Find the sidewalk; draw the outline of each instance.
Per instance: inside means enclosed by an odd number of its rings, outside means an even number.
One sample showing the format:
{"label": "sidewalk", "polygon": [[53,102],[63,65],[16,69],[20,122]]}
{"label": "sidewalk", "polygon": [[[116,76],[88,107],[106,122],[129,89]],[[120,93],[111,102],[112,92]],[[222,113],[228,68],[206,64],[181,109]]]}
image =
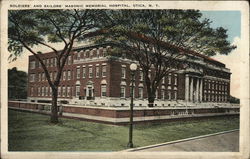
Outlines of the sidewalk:
{"label": "sidewalk", "polygon": [[143,147],[132,149],[126,150],[129,151],[158,151],[167,151],[171,152],[178,151],[190,151],[211,152],[238,152],[239,150],[239,130],[235,130],[233,131],[228,131],[226,132],[207,135],[192,138],[170,142],[156,145],[154,145]]}

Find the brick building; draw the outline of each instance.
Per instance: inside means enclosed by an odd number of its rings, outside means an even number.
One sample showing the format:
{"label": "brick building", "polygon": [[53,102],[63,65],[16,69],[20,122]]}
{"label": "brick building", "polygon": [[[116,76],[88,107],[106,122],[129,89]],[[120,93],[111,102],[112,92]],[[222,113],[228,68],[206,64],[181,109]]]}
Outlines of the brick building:
{"label": "brick building", "polygon": [[[111,56],[110,52],[117,47],[111,43],[105,43],[105,44],[85,46],[76,48],[71,52],[63,71],[58,93],[58,100],[65,103],[83,105],[121,106],[128,106],[130,102],[129,96],[131,86],[129,65],[133,62],[128,58],[126,58],[121,52],[120,56]],[[187,105],[192,106],[198,103],[228,103],[230,93],[230,70],[226,68],[224,64],[206,56],[198,54],[192,55],[187,54],[186,56],[193,56],[193,63],[199,63],[204,67],[197,69],[187,69],[168,74],[161,82],[156,94],[155,106],[180,106]],[[28,87],[28,100],[34,102],[49,102],[51,99],[52,92],[48,84],[41,66],[34,56],[29,56],[29,69],[28,74],[29,78]],[[135,88],[134,92],[135,102],[134,100],[135,106],[146,106],[148,102],[147,97],[146,85],[144,83],[142,71],[138,68],[135,77]],[[56,59],[53,53],[48,53],[40,55],[46,65],[53,80],[56,76]]]}

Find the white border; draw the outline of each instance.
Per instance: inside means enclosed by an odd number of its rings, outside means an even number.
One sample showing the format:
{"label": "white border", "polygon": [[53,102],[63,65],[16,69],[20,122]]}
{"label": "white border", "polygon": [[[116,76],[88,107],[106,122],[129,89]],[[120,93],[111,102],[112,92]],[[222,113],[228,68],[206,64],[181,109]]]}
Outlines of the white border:
{"label": "white border", "polygon": [[[8,158],[24,159],[31,158],[42,159],[46,158],[55,159],[60,158],[64,159],[75,158],[100,158],[104,159],[119,158],[134,158],[138,159],[145,158],[151,159],[169,158],[169,159],[176,158],[190,159],[199,158],[209,159],[216,158],[224,159],[243,158],[249,158],[250,154],[249,149],[249,127],[250,129],[249,120],[249,49],[249,9],[247,1],[173,1],[115,1],[44,1],[29,1],[3,0],[1,6],[1,15],[0,19],[1,25],[1,73],[0,71],[1,79],[1,95],[0,99],[1,103],[1,156],[3,159]],[[102,3],[105,4],[111,3],[116,4],[120,3],[123,4],[157,4],[161,6],[154,9],[171,9],[175,8],[182,9],[217,10],[240,10],[242,15],[241,24],[241,38],[244,43],[244,52],[242,52],[241,61],[241,89],[240,134],[240,152],[220,152],[216,153],[206,152],[138,152],[109,152],[111,153],[103,152],[7,152],[7,136],[8,132],[7,125],[7,69],[8,64],[6,59],[8,55],[7,52],[7,12],[10,3],[15,4],[77,4],[81,3],[98,4]],[[115,9],[122,9],[120,8],[112,8]],[[143,9],[141,8],[133,8],[136,9]]]}

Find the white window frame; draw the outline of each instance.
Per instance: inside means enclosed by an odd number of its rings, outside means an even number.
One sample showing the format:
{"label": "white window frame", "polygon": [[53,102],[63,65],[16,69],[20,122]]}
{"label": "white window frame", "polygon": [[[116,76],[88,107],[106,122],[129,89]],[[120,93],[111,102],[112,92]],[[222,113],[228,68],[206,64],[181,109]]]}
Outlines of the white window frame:
{"label": "white window frame", "polygon": [[98,66],[96,66],[96,78],[99,78],[100,76],[100,67]]}
{"label": "white window frame", "polygon": [[102,77],[106,77],[107,75],[107,67],[108,66],[104,65],[102,67]]}
{"label": "white window frame", "polygon": [[89,72],[89,78],[93,78],[93,67],[91,65],[88,70]]}
{"label": "white window frame", "polygon": [[122,65],[121,72],[121,78],[124,79],[126,78],[126,67],[123,67]]}
{"label": "white window frame", "polygon": [[67,73],[67,80],[71,80],[71,70],[68,70]]}
{"label": "white window frame", "polygon": [[[107,97],[107,85],[101,85],[101,97]],[[104,89],[105,91],[106,92],[103,91]],[[105,93],[105,95],[102,94]]]}
{"label": "white window frame", "polygon": [[82,78],[86,78],[86,67],[82,67]]}
{"label": "white window frame", "polygon": [[143,99],[143,87],[139,87],[138,90],[138,97],[139,99]]}
{"label": "white window frame", "polygon": [[[126,98],[126,86],[121,86],[120,89],[120,97],[122,98]],[[124,90],[123,95],[122,97],[122,90]]]}
{"label": "white window frame", "polygon": [[78,98],[80,95],[80,86],[76,86],[76,97]]}
{"label": "white window frame", "polygon": [[143,75],[143,71],[139,71],[139,80],[142,81],[143,81],[143,77],[144,79]]}
{"label": "white window frame", "polygon": [[165,97],[165,89],[161,89],[161,99],[163,99],[164,101]]}
{"label": "white window frame", "polygon": [[80,79],[80,68],[78,66],[76,70],[76,76],[77,74],[76,78],[79,79]]}

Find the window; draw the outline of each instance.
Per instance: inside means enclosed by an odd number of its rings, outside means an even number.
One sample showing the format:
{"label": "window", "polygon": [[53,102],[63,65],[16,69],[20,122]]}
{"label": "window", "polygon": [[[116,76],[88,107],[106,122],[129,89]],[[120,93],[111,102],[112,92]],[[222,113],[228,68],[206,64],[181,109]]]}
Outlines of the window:
{"label": "window", "polygon": [[177,85],[177,76],[175,76],[174,79],[174,85]]}
{"label": "window", "polygon": [[121,98],[125,98],[125,86],[121,86],[120,96]]}
{"label": "window", "polygon": [[126,69],[127,68],[123,67],[121,69],[121,78],[125,79],[126,77]]}
{"label": "window", "polygon": [[141,100],[143,97],[143,88],[139,88],[138,92],[138,96]]}
{"label": "window", "polygon": [[157,91],[156,89],[155,95],[155,99],[158,99],[159,95],[158,89]]}
{"label": "window", "polygon": [[35,61],[31,61],[30,64],[30,69],[35,69]]}
{"label": "window", "polygon": [[44,87],[44,90],[45,94],[43,95],[47,96],[48,94],[48,88],[46,87]]}
{"label": "window", "polygon": [[77,72],[76,70],[77,74],[77,79],[80,79],[80,68],[77,68]]}
{"label": "window", "polygon": [[171,84],[171,74],[169,74],[168,79],[168,84]]}
{"label": "window", "polygon": [[67,76],[68,80],[71,80],[71,71],[69,69],[67,74],[68,78]]}
{"label": "window", "polygon": [[165,90],[163,88],[161,91],[161,99],[165,99]]}
{"label": "window", "polygon": [[71,91],[71,87],[68,86],[67,89],[67,97],[70,97]]}
{"label": "window", "polygon": [[30,82],[34,82],[35,80],[35,74],[30,74]]}
{"label": "window", "polygon": [[41,93],[43,97],[44,95],[44,87],[41,87]]}
{"label": "window", "polygon": [[84,66],[82,69],[82,77],[85,78],[86,78],[86,68]]}
{"label": "window", "polygon": [[56,79],[57,73],[58,72],[54,72],[54,81]]}
{"label": "window", "polygon": [[66,95],[66,87],[64,85],[62,88],[62,96],[65,97]]}
{"label": "window", "polygon": [[162,82],[162,84],[165,84],[165,77],[163,77]]}
{"label": "window", "polygon": [[50,73],[50,79],[54,78],[53,77],[53,75],[51,71]]}
{"label": "window", "polygon": [[168,100],[171,100],[171,91],[168,91]]}
{"label": "window", "polygon": [[97,49],[96,56],[97,57],[99,57],[100,53],[100,49]]}
{"label": "window", "polygon": [[31,96],[33,96],[34,89],[33,91],[33,89],[35,88],[31,87],[30,92]]}
{"label": "window", "polygon": [[41,64],[38,60],[38,68],[42,67],[41,66]]}
{"label": "window", "polygon": [[72,64],[71,54],[70,56],[69,54],[68,59],[68,64]]}
{"label": "window", "polygon": [[53,65],[53,59],[51,57],[49,60],[49,66],[52,67]]}
{"label": "window", "polygon": [[177,100],[177,91],[174,91],[174,100]]}
{"label": "window", "polygon": [[55,66],[57,66],[57,58],[54,59]]}
{"label": "window", "polygon": [[106,85],[102,85],[101,88],[101,97],[106,97]]}
{"label": "window", "polygon": [[40,95],[41,91],[40,93],[40,87],[37,88],[38,94],[36,95],[40,96],[41,94]]}
{"label": "window", "polygon": [[141,70],[139,73],[139,80],[142,81],[143,81],[143,72]]}
{"label": "window", "polygon": [[58,95],[60,98],[61,94],[61,87],[59,85],[58,90]]}
{"label": "window", "polygon": [[89,57],[90,55],[90,58],[92,58],[94,50],[91,50],[90,53]]}
{"label": "window", "polygon": [[76,86],[76,97],[79,97],[80,95],[80,86]]}
{"label": "window", "polygon": [[102,66],[102,77],[106,77],[107,66],[106,68],[106,66]]}
{"label": "window", "polygon": [[81,52],[78,52],[77,55],[77,60],[79,60],[81,55]]}
{"label": "window", "polygon": [[107,54],[107,49],[105,47],[103,50],[103,56],[105,57]]}
{"label": "window", "polygon": [[49,96],[53,95],[52,94],[51,87],[49,85],[48,89],[49,87]]}
{"label": "window", "polygon": [[99,66],[96,66],[96,76],[97,78],[101,75],[100,74]]}
{"label": "window", "polygon": [[41,75],[42,74],[38,73],[38,81],[41,81]]}
{"label": "window", "polygon": [[66,80],[66,71],[63,71],[63,80]]}
{"label": "window", "polygon": [[93,76],[93,68],[91,67],[89,67],[89,78],[92,78]]}
{"label": "window", "polygon": [[46,75],[42,72],[41,74],[42,78],[41,76],[41,81],[44,81],[44,76]]}

